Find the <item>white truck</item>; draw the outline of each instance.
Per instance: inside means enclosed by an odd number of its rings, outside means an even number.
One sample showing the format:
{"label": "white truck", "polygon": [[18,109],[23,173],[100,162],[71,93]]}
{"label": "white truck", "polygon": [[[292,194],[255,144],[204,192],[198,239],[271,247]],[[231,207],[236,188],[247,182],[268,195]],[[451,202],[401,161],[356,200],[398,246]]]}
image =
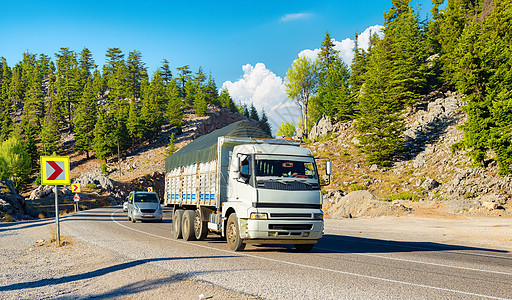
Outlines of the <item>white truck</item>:
{"label": "white truck", "polygon": [[[172,224],[172,234],[175,239],[196,240],[204,240],[211,231],[226,238],[229,249],[236,251],[245,249],[246,243],[273,244],[293,244],[298,252],[310,251],[323,234],[322,191],[315,160],[310,149],[300,148],[300,142],[272,139],[250,121],[240,121],[198,138],[174,154],[166,158],[166,167],[164,205],[173,207]],[[331,162],[326,161],[326,173],[330,176],[332,167]]]}

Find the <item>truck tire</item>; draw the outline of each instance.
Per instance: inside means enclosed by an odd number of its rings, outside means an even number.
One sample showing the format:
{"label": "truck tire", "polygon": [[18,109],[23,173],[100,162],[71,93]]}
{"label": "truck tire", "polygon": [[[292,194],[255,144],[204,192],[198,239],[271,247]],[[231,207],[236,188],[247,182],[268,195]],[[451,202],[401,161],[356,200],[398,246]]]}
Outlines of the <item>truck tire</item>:
{"label": "truck tire", "polygon": [[200,241],[203,240],[207,237],[208,233],[208,223],[203,221],[201,221],[201,211],[202,210],[198,209],[195,211],[194,218],[194,228],[195,238]]}
{"label": "truck tire", "polygon": [[174,239],[181,239],[182,237],[182,224],[183,212],[185,212],[181,209],[174,209],[172,217],[172,221],[171,234]]}
{"label": "truck tire", "polygon": [[228,246],[229,249],[233,251],[240,251],[244,249],[245,248],[245,244],[242,240],[240,236],[240,232],[237,217],[235,213],[232,213],[229,217],[227,222],[226,231],[226,238]]}
{"label": "truck tire", "polygon": [[195,240],[194,226],[195,212],[196,211],[190,210],[185,210],[183,214],[182,227],[182,231],[183,239],[187,241],[190,241]]}
{"label": "truck tire", "polygon": [[303,252],[301,253],[310,252],[312,250],[315,244],[296,244],[294,245],[297,252]]}

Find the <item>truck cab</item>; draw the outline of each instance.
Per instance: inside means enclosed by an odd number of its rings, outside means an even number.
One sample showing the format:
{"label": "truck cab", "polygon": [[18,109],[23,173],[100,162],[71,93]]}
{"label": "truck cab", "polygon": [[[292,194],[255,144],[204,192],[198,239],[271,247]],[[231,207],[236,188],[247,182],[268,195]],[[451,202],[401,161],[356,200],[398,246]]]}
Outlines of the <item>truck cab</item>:
{"label": "truck cab", "polygon": [[[222,204],[223,217],[228,245],[234,250],[240,250],[247,242],[262,243],[273,243],[294,244],[297,250],[309,251],[323,234],[323,227],[322,196],[316,164],[312,153],[309,149],[287,145],[256,144],[234,146],[230,161],[227,201]],[[236,218],[230,216],[236,213]],[[236,219],[236,223],[230,220]]]}

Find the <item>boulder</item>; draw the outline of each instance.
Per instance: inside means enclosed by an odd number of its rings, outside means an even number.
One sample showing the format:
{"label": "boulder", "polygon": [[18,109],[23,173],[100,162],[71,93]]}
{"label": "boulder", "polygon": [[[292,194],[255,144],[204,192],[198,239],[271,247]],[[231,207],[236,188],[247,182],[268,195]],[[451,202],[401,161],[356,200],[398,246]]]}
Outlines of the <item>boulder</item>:
{"label": "boulder", "polygon": [[333,132],[335,128],[333,125],[333,120],[329,117],[324,115],[318,120],[311,130],[309,137],[310,139],[315,140],[322,136],[324,136]]}
{"label": "boulder", "polygon": [[15,220],[34,219],[34,211],[26,209],[26,203],[24,197],[16,193],[13,182],[9,180],[0,180],[0,218],[4,218],[7,213]]}
{"label": "boulder", "polygon": [[101,173],[83,173],[79,178],[75,180],[75,182],[79,182],[84,187],[88,184],[96,184],[98,188],[100,188],[108,191],[112,191],[114,188],[114,184],[112,180],[108,177],[108,175]]}
{"label": "boulder", "polygon": [[428,177],[421,183],[420,187],[426,190],[426,191],[430,191],[440,186],[440,183],[438,182],[434,179]]}

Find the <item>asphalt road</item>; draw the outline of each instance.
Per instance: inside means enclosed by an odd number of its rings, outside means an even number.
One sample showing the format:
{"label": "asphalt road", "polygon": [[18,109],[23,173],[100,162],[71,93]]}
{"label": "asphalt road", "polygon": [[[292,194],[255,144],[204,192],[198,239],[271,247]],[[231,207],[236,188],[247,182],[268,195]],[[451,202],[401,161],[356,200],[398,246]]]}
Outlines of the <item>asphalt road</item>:
{"label": "asphalt road", "polygon": [[333,222],[326,222],[325,235],[310,253],[296,253],[292,246],[274,245],[248,245],[244,252],[234,252],[227,250],[227,245],[215,235],[210,235],[206,241],[193,242],[171,239],[170,209],[164,208],[164,223],[130,223],[122,209],[113,207],[84,211],[62,220],[61,229],[63,233],[104,248],[111,250],[135,260],[143,260],[153,267],[162,269],[180,278],[207,282],[245,295],[267,299],[512,299],[512,253],[508,251],[419,241],[407,241],[365,236],[364,232],[345,231],[337,226],[330,226]]}

